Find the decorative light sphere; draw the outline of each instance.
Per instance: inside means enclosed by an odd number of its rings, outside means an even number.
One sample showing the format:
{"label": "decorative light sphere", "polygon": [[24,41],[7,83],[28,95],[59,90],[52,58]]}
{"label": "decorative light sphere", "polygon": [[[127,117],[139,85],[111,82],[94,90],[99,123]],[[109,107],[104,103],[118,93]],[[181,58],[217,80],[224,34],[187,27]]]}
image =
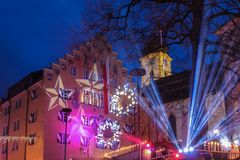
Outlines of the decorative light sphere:
{"label": "decorative light sphere", "polygon": [[[109,119],[106,119],[105,121],[100,124],[97,130],[97,134],[96,139],[97,139],[97,143],[100,143],[107,147],[111,147],[114,142],[120,142],[119,135],[121,134],[120,130],[120,126],[119,122],[115,121],[114,122]],[[107,129],[109,129],[109,130],[112,134],[112,136],[106,137],[104,135]]]}
{"label": "decorative light sphere", "polygon": [[[128,115],[131,111],[135,109],[135,105],[137,104],[137,96],[135,88],[133,89],[129,87],[129,84],[125,84],[122,89],[121,86],[118,86],[114,95],[112,95],[110,103],[110,112],[116,114],[116,116]],[[123,98],[126,97],[125,99]],[[121,103],[123,102],[124,104]]]}

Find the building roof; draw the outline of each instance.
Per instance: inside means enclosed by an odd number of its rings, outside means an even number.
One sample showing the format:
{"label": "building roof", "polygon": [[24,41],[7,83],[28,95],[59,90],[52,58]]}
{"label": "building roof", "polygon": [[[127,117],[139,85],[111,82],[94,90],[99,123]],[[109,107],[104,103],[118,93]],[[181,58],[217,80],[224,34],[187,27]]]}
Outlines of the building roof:
{"label": "building roof", "polygon": [[43,70],[41,70],[39,71],[33,72],[29,74],[15,84],[8,89],[8,91],[7,98],[9,99],[15,96],[28,88],[37,82],[43,79]]}
{"label": "building roof", "polygon": [[0,98],[0,104],[4,103],[6,100],[5,98],[1,97]]}
{"label": "building roof", "polygon": [[158,89],[162,99],[164,103],[166,103],[179,100],[188,98],[190,96],[191,78],[191,71],[189,70],[190,71],[186,71],[169,76],[161,78],[160,79],[155,81],[156,85]]}

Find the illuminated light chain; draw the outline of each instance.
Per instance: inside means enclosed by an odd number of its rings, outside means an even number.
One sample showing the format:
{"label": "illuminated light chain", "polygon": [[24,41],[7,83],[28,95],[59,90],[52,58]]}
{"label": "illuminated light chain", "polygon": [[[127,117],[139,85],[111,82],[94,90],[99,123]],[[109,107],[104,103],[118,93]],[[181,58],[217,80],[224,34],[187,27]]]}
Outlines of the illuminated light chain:
{"label": "illuminated light chain", "polygon": [[123,147],[118,149],[104,154],[104,157],[107,158],[111,158],[119,154],[119,155],[126,154],[130,152],[138,149],[139,148],[139,144],[134,144],[134,145]]}
{"label": "illuminated light chain", "polygon": [[[110,112],[116,114],[116,116],[128,115],[133,109],[134,112],[135,107],[137,104],[137,99],[136,90],[135,88],[133,89],[129,87],[129,84],[125,84],[123,88],[123,90],[119,85],[117,89],[116,88],[116,93],[113,95],[112,95],[110,103]],[[122,97],[126,97],[127,99],[127,101],[124,101],[124,102],[126,106],[119,105],[121,104]],[[128,104],[127,102],[128,100]]]}
{"label": "illuminated light chain", "polygon": [[32,140],[36,141],[37,138],[35,137],[31,137],[17,136],[0,136],[0,142],[5,143],[8,141],[12,141],[23,142],[31,142]]}
{"label": "illuminated light chain", "polygon": [[[115,142],[119,143],[120,141],[119,137],[121,134],[120,130],[120,126],[119,122],[115,121],[114,122],[109,119],[106,119],[104,122],[100,123],[100,124],[97,130],[97,134],[96,139],[98,144],[100,145],[104,145],[106,147],[111,147],[114,142]],[[113,135],[110,137],[104,137],[104,131],[108,130],[106,129],[110,129]]]}

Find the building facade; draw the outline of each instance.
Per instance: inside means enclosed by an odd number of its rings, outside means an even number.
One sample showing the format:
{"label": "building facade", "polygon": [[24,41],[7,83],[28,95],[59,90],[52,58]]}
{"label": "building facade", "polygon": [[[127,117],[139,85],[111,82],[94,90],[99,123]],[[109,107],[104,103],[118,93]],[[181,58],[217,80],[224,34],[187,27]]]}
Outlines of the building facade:
{"label": "building facade", "polygon": [[[144,149],[144,143],[148,142],[155,143],[156,139],[156,126],[151,120],[146,113],[141,110],[137,112],[135,107],[139,107],[136,99],[137,93],[126,68],[123,67],[121,61],[117,59],[117,54],[112,51],[110,46],[102,39],[95,39],[82,45],[77,49],[59,59],[57,63],[52,63],[51,67],[30,74],[8,90],[8,98],[0,105],[1,109],[0,119],[1,147],[0,160],[59,160],[63,159],[64,147],[64,143],[67,143],[67,160],[94,159],[105,159],[119,156],[123,154],[131,153],[132,159],[146,158],[150,156],[150,152],[145,152],[139,153],[139,148]],[[62,108],[71,108],[72,112],[67,120],[63,116]],[[67,140],[65,138],[65,126],[66,120],[68,124]],[[141,114],[141,122],[136,120],[137,114]],[[142,127],[139,130],[138,126]]]}

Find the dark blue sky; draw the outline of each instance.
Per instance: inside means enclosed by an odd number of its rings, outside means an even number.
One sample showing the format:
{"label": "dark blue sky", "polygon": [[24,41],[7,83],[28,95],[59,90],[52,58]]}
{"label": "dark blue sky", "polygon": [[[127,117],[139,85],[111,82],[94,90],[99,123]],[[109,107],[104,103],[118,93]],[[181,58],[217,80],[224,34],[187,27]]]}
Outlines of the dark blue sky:
{"label": "dark blue sky", "polygon": [[30,72],[35,71],[47,66],[58,58],[63,56],[72,42],[71,37],[73,36],[72,30],[80,27],[80,22],[81,14],[84,9],[82,5],[83,0],[69,0],[71,1],[63,0],[22,0],[24,1],[16,0],[2,0],[0,3],[0,66],[0,96],[4,96],[8,87],[15,83]]}
{"label": "dark blue sky", "polygon": [[[53,62],[54,62],[68,52],[68,48],[73,42],[74,33],[71,31],[81,29],[81,15],[86,9],[84,6],[84,0],[10,0],[1,0],[0,3],[0,73],[1,76],[0,81],[0,97],[5,97],[8,88],[15,83],[31,72],[38,70],[48,66]],[[180,55],[180,59],[175,60],[180,62],[182,57],[186,55],[183,50],[179,50],[174,49],[170,49],[170,56],[176,59],[176,55]],[[175,68],[181,67],[186,68],[186,66],[182,66],[182,64],[186,64],[186,62],[178,64],[174,62]],[[121,52],[125,52],[120,46],[114,50]],[[122,53],[119,58],[123,59],[126,57]]]}

